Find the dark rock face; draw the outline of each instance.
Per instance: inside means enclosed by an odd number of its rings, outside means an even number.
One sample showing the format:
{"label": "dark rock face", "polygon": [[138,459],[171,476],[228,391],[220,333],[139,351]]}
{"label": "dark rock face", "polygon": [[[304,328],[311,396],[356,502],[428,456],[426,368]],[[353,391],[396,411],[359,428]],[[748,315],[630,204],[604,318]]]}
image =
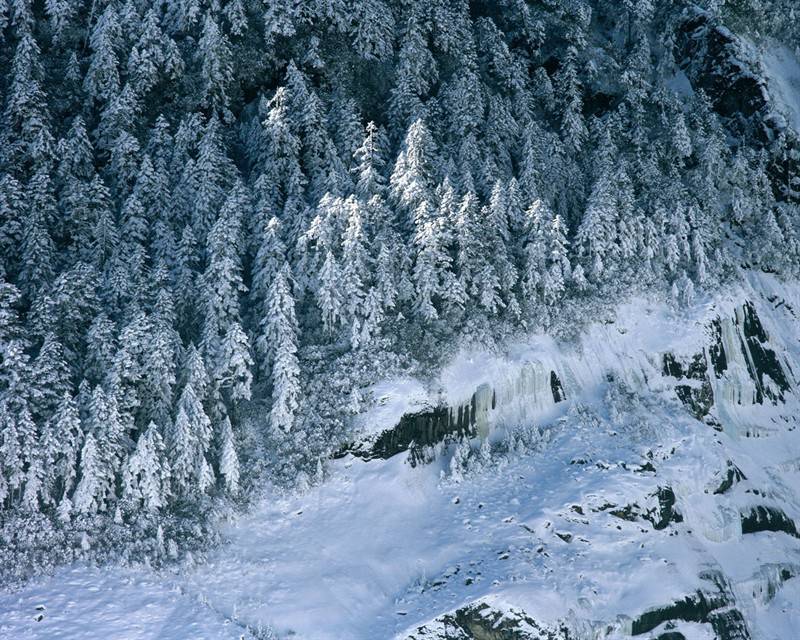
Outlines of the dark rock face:
{"label": "dark rock face", "polygon": [[657,636],[656,640],[686,640],[685,636],[681,633],[676,631],[668,631],[668,632],[661,634]]}
{"label": "dark rock face", "polygon": [[[349,453],[366,460],[375,459],[387,459],[397,454],[410,450],[413,454],[418,453],[426,447],[438,444],[450,438],[474,437],[478,435],[478,423],[488,410],[495,407],[496,397],[493,391],[486,385],[481,385],[472,396],[469,402],[457,407],[438,406],[423,411],[403,415],[396,426],[381,433],[374,439],[345,446],[335,457],[341,457]],[[411,455],[412,464],[419,459],[419,455]]]}
{"label": "dark rock face", "polygon": [[550,377],[550,381],[554,402],[557,403],[567,399],[565,394],[560,380],[558,376],[555,371],[551,371]]}
{"label": "dark rock face", "polygon": [[715,318],[711,325],[711,330],[712,340],[708,350],[708,354],[711,361],[716,376],[719,377],[727,370],[728,366],[727,358],[722,340],[722,334],[721,321]]}
{"label": "dark rock face", "polygon": [[696,354],[688,365],[681,365],[670,352],[664,355],[664,373],[679,380],[699,381],[701,385],[691,384],[676,385],[676,393],[680,399],[697,419],[701,420],[708,415],[714,403],[713,389],[708,376],[707,365],[704,354]]}
{"label": "dark rock face", "polygon": [[[768,87],[759,64],[749,53],[747,47],[738,37],[716,21],[710,14],[695,6],[687,7],[676,34],[674,52],[675,58],[695,89],[704,91],[729,130],[755,148],[769,148],[773,153],[769,162],[768,171],[776,186],[775,195],[779,200],[798,201],[797,189],[782,189],[778,185],[788,185],[800,171],[800,141],[794,131],[786,128],[782,117],[774,112]],[[782,139],[783,148],[775,148],[775,141]]]}
{"label": "dark rock face", "polygon": [[393,429],[384,432],[375,442],[372,447],[372,457],[384,459],[388,459],[398,453],[408,450],[413,444],[421,447],[438,443],[449,435],[460,437],[465,436],[472,437],[476,435],[475,428],[475,396],[468,405],[459,407],[454,416],[448,407],[440,407],[423,412],[404,415],[397,426]]}
{"label": "dark rock face", "polygon": [[[767,346],[768,338],[752,303],[746,302],[743,308],[743,333],[746,343],[746,352],[751,356],[747,359],[750,373],[757,386],[757,400],[760,404],[766,396],[774,403],[778,401],[784,401],[784,392],[788,391],[790,387],[780,363],[774,351]],[[765,384],[765,380],[767,376],[777,385],[777,391]]]}
{"label": "dark rock face", "polygon": [[696,90],[703,90],[712,102],[714,108],[724,120],[729,128],[742,137],[755,137],[756,141],[762,144],[774,139],[778,132],[778,121],[771,111],[766,83],[756,72],[758,63],[750,57],[743,43],[725,27],[715,22],[710,14],[698,8],[687,8],[684,20],[677,31],[675,45],[675,57]]}
{"label": "dark rock face", "polygon": [[[381,433],[376,439],[344,447],[336,457],[350,453],[364,459],[387,459],[399,453],[410,451],[412,464],[424,460],[420,453],[424,449],[449,439],[471,438],[480,435],[478,425],[483,422],[489,409],[496,409],[497,395],[488,385],[481,385],[472,396],[468,403],[456,407],[440,406],[418,412],[404,415],[396,426]],[[550,390],[555,404],[566,400],[566,394],[561,381],[556,372],[551,370],[549,374]]]}
{"label": "dark rock face", "polygon": [[715,588],[708,591],[698,590],[694,593],[667,605],[647,610],[632,622],[631,635],[639,635],[649,632],[665,622],[680,620],[711,625],[718,640],[750,640],[750,634],[741,612],[733,606],[735,602],[729,586],[722,576],[716,573],[708,573],[701,577],[712,582]]}
{"label": "dark rock face", "polygon": [[742,534],[747,534],[765,531],[780,532],[786,533],[800,539],[795,522],[786,515],[782,510],[772,507],[760,506],[756,506],[748,513],[741,515]]}
{"label": "dark rock face", "polygon": [[649,495],[648,499],[656,498],[658,507],[644,509],[637,503],[628,504],[621,507],[609,504],[599,510],[604,511],[608,509],[610,515],[626,521],[632,522],[643,520],[650,522],[655,530],[662,530],[666,528],[672,523],[683,523],[683,516],[675,509],[676,497],[671,487],[660,487],[655,493]]}
{"label": "dark rock face", "polygon": [[[722,321],[718,318],[710,324],[710,342],[704,352],[695,354],[689,362],[679,362],[671,352],[663,355],[663,373],[685,383],[676,385],[676,394],[697,419],[707,418],[715,403],[711,376],[722,378],[728,370],[731,360],[735,360],[737,353],[727,353],[722,334]],[[786,401],[784,395],[791,387],[779,357],[769,345],[769,337],[760,320],[754,305],[748,301],[737,312],[734,321],[738,336],[738,346],[756,390],[754,401],[759,404],[769,401],[775,404]]]}

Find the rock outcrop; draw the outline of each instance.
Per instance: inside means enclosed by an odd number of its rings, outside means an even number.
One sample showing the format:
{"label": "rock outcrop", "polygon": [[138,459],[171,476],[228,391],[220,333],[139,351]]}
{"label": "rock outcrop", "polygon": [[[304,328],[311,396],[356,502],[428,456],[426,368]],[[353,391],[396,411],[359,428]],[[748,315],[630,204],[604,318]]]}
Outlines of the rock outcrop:
{"label": "rock outcrop", "polygon": [[[800,172],[800,141],[796,132],[787,126],[784,117],[777,112],[764,71],[752,46],[718,22],[711,14],[690,3],[685,9],[675,37],[674,56],[695,90],[702,90],[709,98],[714,109],[721,117],[727,128],[738,138],[758,149],[767,149],[772,152],[768,170],[776,185],[794,184],[795,188],[787,189],[775,188],[775,195],[780,200],[799,201],[795,178]],[[784,148],[775,148],[778,141]]]}
{"label": "rock outcrop", "polygon": [[786,393],[791,389],[791,368],[776,352],[753,304],[748,301],[735,309],[734,318],[716,318],[709,327],[710,340],[705,349],[686,360],[681,360],[671,353],[663,354],[663,373],[677,382],[675,386],[676,394],[695,417],[716,426],[720,424],[713,416],[713,408],[720,400],[732,405],[778,404],[784,402]]}
{"label": "rock outcrop", "polygon": [[363,459],[386,459],[406,451],[416,452],[449,439],[487,437],[490,427],[490,414],[502,406],[517,401],[533,407],[545,408],[566,401],[566,395],[560,377],[554,370],[546,369],[539,363],[532,363],[523,367],[521,373],[512,384],[495,388],[487,384],[480,385],[466,403],[452,406],[440,405],[418,412],[403,415],[396,426],[344,448],[340,454],[350,453]]}
{"label": "rock outcrop", "polygon": [[631,622],[630,633],[634,636],[645,634],[667,623],[674,621],[693,622],[710,625],[717,640],[749,640],[751,636],[742,614],[735,606],[735,600],[730,586],[722,575],[716,572],[709,572],[700,576],[713,586],[708,589],[699,589],[694,593],[666,605],[647,610]]}
{"label": "rock outcrop", "polygon": [[407,636],[404,640],[571,640],[566,629],[555,629],[536,621],[524,612],[514,608],[497,609],[484,602],[478,602],[460,608],[419,627]]}

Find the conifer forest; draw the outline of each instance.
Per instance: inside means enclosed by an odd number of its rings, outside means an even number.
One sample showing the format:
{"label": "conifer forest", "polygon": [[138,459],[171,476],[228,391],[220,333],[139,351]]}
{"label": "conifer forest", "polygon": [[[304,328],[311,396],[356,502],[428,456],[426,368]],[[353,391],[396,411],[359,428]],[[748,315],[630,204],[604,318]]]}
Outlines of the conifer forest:
{"label": "conifer forest", "polygon": [[[800,385],[800,8],[793,0],[0,0],[0,637],[337,639],[488,639],[482,620],[514,639],[621,638],[773,640],[800,629],[800,444],[795,433]],[[208,604],[190,623],[140,636],[118,622],[93,629],[14,622],[30,580],[47,581],[71,566],[178,576],[181,593]],[[663,539],[696,582],[661,577],[661,598],[623,598],[600,518],[631,529],[631,549]],[[272,556],[314,556],[320,548],[333,560],[263,586],[262,606],[230,587],[247,574],[239,564],[227,581],[199,597],[202,572],[246,546]],[[374,585],[366,574],[334,587],[342,621],[314,599],[326,574],[342,580],[356,569],[336,566],[351,534],[365,555],[353,567],[435,537],[430,556],[418,546]],[[524,508],[512,525],[524,539],[481,533],[489,551],[457,533]],[[574,574],[550,590],[574,604],[549,611],[532,585],[552,570]],[[425,490],[403,523],[376,508]],[[755,564],[740,576],[717,551],[713,562],[689,554],[728,544],[726,556]],[[304,615],[285,612],[275,594],[285,589],[304,604]],[[781,557],[760,560],[755,541],[778,538]],[[466,510],[438,533],[446,509]],[[589,575],[602,596],[574,586]],[[592,508],[587,497],[602,495],[609,506]]]}

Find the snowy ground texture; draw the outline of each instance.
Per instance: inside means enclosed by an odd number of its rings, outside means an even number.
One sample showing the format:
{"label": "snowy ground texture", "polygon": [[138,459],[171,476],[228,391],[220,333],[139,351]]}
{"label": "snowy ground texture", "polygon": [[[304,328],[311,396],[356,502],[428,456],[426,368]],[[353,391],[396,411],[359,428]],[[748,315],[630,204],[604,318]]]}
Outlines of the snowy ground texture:
{"label": "snowy ground texture", "polygon": [[[800,521],[800,435],[796,389],[800,360],[800,289],[763,279],[681,315],[642,300],[620,308],[616,321],[590,326],[580,343],[562,347],[541,336],[510,349],[505,357],[466,353],[441,375],[440,388],[405,380],[376,387],[382,403],[364,423],[365,430],[387,425],[441,393],[452,403],[464,402],[480,383],[490,383],[503,401],[489,416],[494,430],[535,422],[545,429],[540,444],[521,453],[497,457],[459,482],[441,475],[449,463],[446,451],[430,465],[411,467],[402,453],[387,461],[337,460],[326,483],[299,497],[265,499],[255,511],[226,527],[227,542],[203,565],[164,575],[142,570],[73,566],[0,598],[0,638],[291,638],[317,640],[444,638],[440,616],[480,600],[496,611],[520,611],[547,628],[568,627],[577,638],[655,638],[670,629],[691,640],[722,637],[708,621],[676,620],[648,628],[640,616],[698,592],[727,595],[722,613],[736,609],[747,623],[742,638],[777,640],[800,635],[800,576],[800,539],[786,531],[742,533],[741,514],[756,506],[780,508],[790,520]],[[793,388],[780,403],[755,404],[732,354],[728,374],[713,382],[716,403],[712,411],[721,431],[694,418],[676,398],[674,380],[660,372],[663,352],[688,358],[706,348],[712,319],[731,319],[746,299],[752,301]],[[553,369],[564,383],[568,401],[556,404],[543,393],[539,372]],[[678,517],[658,529],[658,489],[672,488]],[[732,462],[742,474],[731,486],[718,493]]]}

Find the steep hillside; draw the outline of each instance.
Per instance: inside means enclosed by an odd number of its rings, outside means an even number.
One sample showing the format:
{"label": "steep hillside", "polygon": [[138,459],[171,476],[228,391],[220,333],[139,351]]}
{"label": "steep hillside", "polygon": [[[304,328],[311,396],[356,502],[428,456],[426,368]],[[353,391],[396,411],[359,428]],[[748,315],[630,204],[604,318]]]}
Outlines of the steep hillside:
{"label": "steep hillside", "polygon": [[[0,600],[0,629],[21,637],[53,637],[80,628],[84,638],[107,637],[117,629],[138,629],[143,638],[168,625],[161,637],[227,637],[213,626],[227,620],[233,637],[273,638],[294,632],[299,638],[483,638],[504,628],[502,638],[675,638],[731,640],[790,637],[800,618],[797,602],[800,562],[800,437],[796,372],[800,371],[800,288],[761,278],[751,285],[676,315],[660,304],[641,299],[620,309],[614,324],[592,324],[578,344],[561,345],[539,338],[511,349],[506,357],[466,353],[440,375],[441,390],[428,401],[462,403],[474,384],[492,384],[497,401],[486,408],[484,444],[473,449],[461,438],[432,450],[367,460],[347,454],[334,464],[326,483],[294,498],[268,494],[253,511],[223,528],[226,543],[203,563],[160,578],[173,595],[140,571],[72,569]],[[404,400],[418,415],[427,401],[421,386],[411,399],[407,384],[383,387],[381,404],[400,416]],[[557,370],[565,398],[555,403],[550,384],[537,384],[537,371]],[[138,596],[127,605],[106,600],[124,585],[134,585]],[[88,603],[99,612],[93,629],[78,627]],[[375,410],[377,420],[393,423],[388,411]],[[173,610],[194,623],[174,623]],[[69,591],[72,607],[58,593]]]}
{"label": "steep hillside", "polygon": [[[792,0],[91,0],[0,0],[0,587],[0,632],[33,637],[166,637],[441,638],[779,638],[799,627],[800,456],[797,426],[800,374],[800,50]],[[131,596],[125,603],[107,596],[116,588]]]}

